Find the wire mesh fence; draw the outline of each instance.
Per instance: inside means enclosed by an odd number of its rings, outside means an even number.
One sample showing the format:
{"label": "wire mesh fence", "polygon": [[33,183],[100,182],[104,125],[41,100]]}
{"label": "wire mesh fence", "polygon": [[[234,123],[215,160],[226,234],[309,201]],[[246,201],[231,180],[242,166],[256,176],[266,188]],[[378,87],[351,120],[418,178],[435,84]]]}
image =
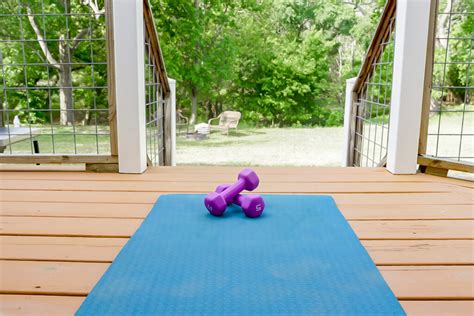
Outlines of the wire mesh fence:
{"label": "wire mesh fence", "polygon": [[474,83],[472,79],[473,67],[472,47],[474,40],[474,3],[468,1],[454,0],[440,1],[437,11],[434,45],[434,54],[427,142],[426,154],[437,158],[454,160],[462,162],[474,162]]}
{"label": "wire mesh fence", "polygon": [[109,113],[107,95],[107,51],[104,1],[90,0],[40,0],[36,1],[14,0],[1,0],[0,6],[0,151],[5,155],[55,154],[68,155],[110,155]]}
{"label": "wire mesh fence", "polygon": [[362,167],[375,167],[383,164],[386,158],[388,139],[390,108],[390,103],[392,80],[394,45],[394,34],[395,18],[391,17],[389,25],[389,34],[386,40],[380,41],[378,49],[381,51],[379,57],[374,59],[369,70],[370,75],[366,77],[361,90],[355,101],[355,120],[354,129],[351,134],[354,139],[353,166]]}
{"label": "wire mesh fence", "polygon": [[149,161],[154,165],[165,165],[164,153],[165,149],[164,142],[164,115],[165,99],[162,85],[160,84],[159,75],[159,70],[153,55],[152,45],[150,42],[150,35],[147,28],[145,26],[145,91],[146,99],[145,103],[146,117],[146,130],[147,156]]}

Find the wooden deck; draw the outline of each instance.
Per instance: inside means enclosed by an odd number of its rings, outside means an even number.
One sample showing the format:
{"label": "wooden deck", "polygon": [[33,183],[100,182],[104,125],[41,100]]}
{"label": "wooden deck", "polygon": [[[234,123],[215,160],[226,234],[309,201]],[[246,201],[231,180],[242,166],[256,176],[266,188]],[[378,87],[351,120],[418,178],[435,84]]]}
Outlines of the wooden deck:
{"label": "wooden deck", "polygon": [[[216,185],[233,179],[240,168],[210,167],[153,168],[143,175],[98,174],[75,172],[0,172],[1,221],[0,226],[0,315],[70,315],[74,312],[145,217],[160,193],[181,192],[207,192],[214,189]],[[409,315],[474,315],[474,230],[473,183],[420,174],[412,176],[394,176],[382,169],[346,168],[255,168],[261,177],[260,193],[298,193],[331,194]]]}

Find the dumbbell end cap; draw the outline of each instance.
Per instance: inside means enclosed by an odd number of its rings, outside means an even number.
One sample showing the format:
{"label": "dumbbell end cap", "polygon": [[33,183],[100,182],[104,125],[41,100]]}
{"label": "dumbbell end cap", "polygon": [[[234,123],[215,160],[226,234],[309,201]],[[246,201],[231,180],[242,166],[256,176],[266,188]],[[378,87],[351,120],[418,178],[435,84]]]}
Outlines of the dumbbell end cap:
{"label": "dumbbell end cap", "polygon": [[246,195],[243,200],[241,206],[244,211],[244,212],[247,217],[254,218],[261,216],[265,208],[265,204],[263,198],[259,195],[252,194],[250,195]]}
{"label": "dumbbell end cap", "polygon": [[214,215],[215,216],[220,216],[225,212],[227,205],[227,204],[224,198],[219,194],[215,192],[211,192],[205,197],[204,202],[204,203],[210,214]]}
{"label": "dumbbell end cap", "polygon": [[259,186],[259,178],[255,172],[251,169],[247,168],[241,171],[238,176],[238,179],[243,179],[245,182],[245,190],[252,191]]}

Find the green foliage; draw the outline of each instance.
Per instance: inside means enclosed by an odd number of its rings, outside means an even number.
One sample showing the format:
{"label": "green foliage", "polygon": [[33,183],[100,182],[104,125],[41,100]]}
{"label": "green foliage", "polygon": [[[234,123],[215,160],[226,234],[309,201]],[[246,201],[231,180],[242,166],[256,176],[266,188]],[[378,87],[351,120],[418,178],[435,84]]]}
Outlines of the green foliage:
{"label": "green foliage", "polygon": [[[369,43],[379,15],[384,3],[377,0],[367,4],[357,0],[345,3],[337,0],[264,0],[260,1],[174,0],[152,0],[155,17],[160,36],[168,73],[178,81],[178,107],[186,109],[185,113],[191,114],[191,102],[193,95],[198,95],[198,117],[204,119],[218,115],[223,110],[230,109],[242,111],[242,120],[250,125],[265,126],[333,126],[342,124],[343,97],[345,80],[357,73],[361,58]],[[353,50],[347,55],[347,43]]]}
{"label": "green foliage", "polygon": [[[83,1],[71,0],[66,1],[50,0],[39,1],[17,0],[1,0],[0,5],[0,40],[0,59],[2,66],[0,74],[0,108],[10,111],[3,116],[4,124],[7,119],[11,125],[16,114],[23,123],[37,123],[56,122],[59,118],[60,99],[59,94],[59,73],[58,64],[52,64],[46,57],[40,46],[33,28],[27,16],[28,8],[34,16],[34,20],[41,34],[46,40],[48,50],[57,63],[61,63],[59,48],[60,38],[63,37],[67,46],[71,48],[72,53],[69,60],[72,64],[72,86],[77,87],[101,87],[94,89],[73,89],[74,104],[75,114],[75,121],[79,122],[87,117],[91,119],[93,115],[87,115],[88,111],[94,109],[107,109],[108,105],[106,88],[107,84],[106,50],[105,39],[105,18],[98,15],[94,18],[91,14],[91,10]],[[98,4],[100,9],[104,7],[104,0],[99,0]],[[82,33],[81,41],[74,41]],[[97,117],[98,122],[108,119]],[[66,17],[64,13],[68,10],[71,14]],[[27,115],[29,109],[36,111]],[[66,33],[66,23],[70,31]],[[8,88],[3,92],[3,84]],[[27,86],[31,89],[18,89]],[[41,16],[44,11],[47,15]],[[44,110],[53,110],[51,113]],[[69,2],[69,7],[64,6]],[[26,62],[27,66],[23,67]]]}

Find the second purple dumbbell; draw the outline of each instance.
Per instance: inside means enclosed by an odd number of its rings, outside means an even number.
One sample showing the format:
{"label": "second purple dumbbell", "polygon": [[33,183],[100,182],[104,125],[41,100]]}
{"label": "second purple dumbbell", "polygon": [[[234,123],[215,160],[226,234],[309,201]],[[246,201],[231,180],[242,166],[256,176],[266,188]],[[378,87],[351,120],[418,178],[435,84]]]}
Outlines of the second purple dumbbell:
{"label": "second purple dumbbell", "polygon": [[237,181],[234,184],[230,185],[224,190],[218,193],[214,192],[209,193],[204,199],[204,203],[209,212],[210,213],[215,216],[220,216],[224,213],[226,208],[228,204],[232,202],[237,195],[244,190],[253,191],[257,187],[259,183],[259,179],[257,175],[253,170],[249,169],[244,169],[239,173]]}
{"label": "second purple dumbbell", "polygon": [[[265,204],[263,199],[260,195],[254,194],[244,195],[238,194],[231,202],[241,207],[247,217],[254,218],[261,216],[265,208]],[[216,193],[220,193],[226,190],[231,184],[220,184],[215,190]]]}

